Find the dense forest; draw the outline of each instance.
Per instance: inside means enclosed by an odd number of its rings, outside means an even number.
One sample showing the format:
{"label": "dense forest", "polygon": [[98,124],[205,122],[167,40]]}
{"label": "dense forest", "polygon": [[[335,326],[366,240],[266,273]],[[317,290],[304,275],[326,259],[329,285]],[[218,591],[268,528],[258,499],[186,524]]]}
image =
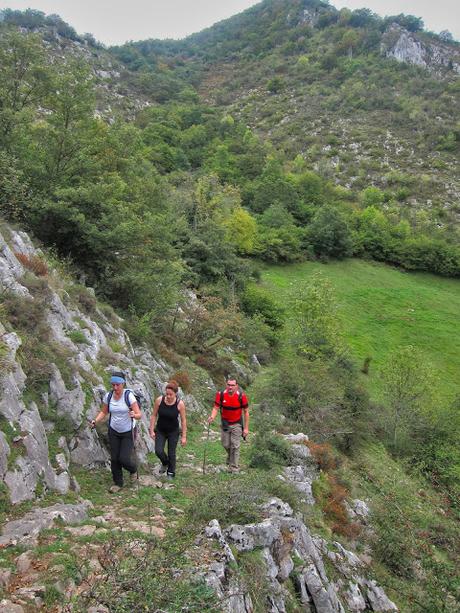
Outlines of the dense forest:
{"label": "dense forest", "polygon": [[[351,457],[369,440],[376,441],[411,474],[421,475],[446,496],[451,514],[458,514],[460,489],[459,399],[436,395],[436,374],[415,346],[399,347],[381,372],[386,394],[377,400],[369,395],[344,340],[332,287],[320,274],[300,288],[294,304],[285,309],[259,281],[266,265],[359,258],[385,263],[406,271],[422,271],[456,279],[460,276],[458,155],[460,146],[458,118],[460,82],[454,66],[460,47],[449,35],[426,32],[420,19],[405,14],[381,19],[367,9],[339,11],[322,0],[266,0],[243,13],[181,41],[143,41],[107,49],[88,34],[81,36],[60,18],[35,11],[2,11],[0,30],[0,213],[5,220],[31,232],[53,256],[66,260],[69,268],[123,315],[131,339],[190,359],[219,380],[230,367],[229,351],[245,364],[255,355],[270,375],[255,386],[268,414],[282,394],[281,410],[287,420],[312,431],[319,442],[335,445],[336,452]],[[382,502],[378,529],[386,536],[376,557],[398,575],[413,578],[411,559],[414,543],[402,540],[392,524],[403,495],[395,491]],[[385,55],[403,29],[426,45],[440,45],[449,59],[438,71],[397,61]],[[454,593],[454,560],[444,550],[442,556],[425,555],[423,572],[432,580],[441,568],[446,583],[429,589]],[[270,433],[261,431],[261,448],[269,447]],[[324,498],[332,487],[332,480],[322,483]],[[453,536],[446,533],[443,547],[452,545]]]}

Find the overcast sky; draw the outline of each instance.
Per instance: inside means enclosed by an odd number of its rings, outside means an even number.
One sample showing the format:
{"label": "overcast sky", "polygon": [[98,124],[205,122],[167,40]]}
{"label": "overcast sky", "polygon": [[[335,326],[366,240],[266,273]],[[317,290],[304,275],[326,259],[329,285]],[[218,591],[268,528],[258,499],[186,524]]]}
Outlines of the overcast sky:
{"label": "overcast sky", "polygon": [[[30,8],[42,11],[47,14],[58,14],[80,34],[91,33],[98,40],[108,45],[121,44],[129,40],[140,40],[150,38],[182,38],[240,12],[258,2],[252,0],[50,0],[0,0],[0,9],[7,8],[24,10]],[[426,28],[437,32],[447,29],[460,41],[460,0],[331,0],[330,4],[339,8],[348,7],[353,9],[366,7],[382,16],[404,13],[423,18]]]}

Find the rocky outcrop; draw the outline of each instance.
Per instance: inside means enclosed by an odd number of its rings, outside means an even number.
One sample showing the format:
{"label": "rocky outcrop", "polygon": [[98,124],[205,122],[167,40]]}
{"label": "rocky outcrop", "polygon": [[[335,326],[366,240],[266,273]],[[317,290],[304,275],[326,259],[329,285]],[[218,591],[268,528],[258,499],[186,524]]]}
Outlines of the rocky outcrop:
{"label": "rocky outcrop", "polygon": [[[64,287],[57,274],[50,271],[45,281],[47,294],[44,317],[51,343],[64,349],[68,363],[64,372],[55,362],[48,365],[50,372],[47,391],[37,396],[31,386],[18,358],[22,345],[20,331],[11,330],[0,324],[0,339],[3,347],[2,362],[6,366],[0,369],[0,475],[8,489],[10,500],[13,504],[34,498],[38,484],[65,495],[70,488],[78,490],[78,484],[72,476],[72,464],[91,466],[107,464],[109,459],[103,429],[98,432],[90,429],[88,421],[98,413],[110,370],[121,369],[127,373],[129,386],[143,397],[143,413],[137,447],[137,458],[143,463],[147,453],[153,451],[153,443],[147,433],[153,399],[162,389],[172,370],[168,365],[144,349],[134,351],[129,339],[114,316],[109,320],[99,308],[90,290],[82,288],[91,306],[90,313],[78,301],[70,299],[68,287]],[[0,233],[0,287],[6,296],[11,295],[34,301],[34,291],[29,290],[24,280],[27,262],[42,256],[25,233],[10,231],[6,240]],[[58,450],[49,446],[49,435],[56,427],[57,422],[66,433],[59,440]],[[200,403],[191,396],[187,396],[188,410],[201,409]]]}
{"label": "rocky outcrop", "polygon": [[408,31],[397,23],[393,23],[388,29],[382,37],[381,50],[386,57],[391,57],[401,62],[412,64],[425,68],[433,72],[440,73],[451,71],[460,75],[460,52],[450,45],[440,40],[433,40],[428,42],[426,39],[422,40],[415,34]]}
{"label": "rocky outcrop", "polygon": [[[272,498],[262,508],[266,517],[260,523],[241,525],[234,524],[223,529],[217,520],[212,520],[205,529],[199,544],[207,548],[208,554],[202,557],[208,559],[212,550],[212,561],[200,566],[200,574],[218,596],[224,611],[250,613],[254,608],[243,573],[239,572],[239,557],[251,552],[260,552],[260,562],[267,586],[265,610],[275,613],[283,613],[289,609],[302,610],[313,613],[336,613],[373,611],[390,613],[399,611],[397,607],[370,576],[366,561],[336,541],[329,543],[321,537],[312,535],[301,515],[295,515],[288,504],[277,498]],[[285,437],[292,442],[296,468],[302,468],[302,461],[308,465],[312,463],[312,458],[301,449],[308,437],[304,434]],[[357,500],[354,508],[364,510]],[[294,475],[293,483],[297,488],[299,482]],[[283,478],[289,480],[289,474],[284,473]],[[211,540],[215,546],[206,546]],[[295,589],[295,597],[292,593],[292,584]]]}
{"label": "rocky outcrop", "polygon": [[2,533],[0,537],[0,548],[13,545],[31,546],[36,544],[40,531],[44,529],[48,529],[52,527],[55,519],[59,519],[67,524],[77,523],[81,522],[87,518],[88,512],[92,505],[89,501],[85,500],[77,504],[56,504],[47,508],[38,508],[28,513],[22,518],[18,520],[8,522],[3,526]]}

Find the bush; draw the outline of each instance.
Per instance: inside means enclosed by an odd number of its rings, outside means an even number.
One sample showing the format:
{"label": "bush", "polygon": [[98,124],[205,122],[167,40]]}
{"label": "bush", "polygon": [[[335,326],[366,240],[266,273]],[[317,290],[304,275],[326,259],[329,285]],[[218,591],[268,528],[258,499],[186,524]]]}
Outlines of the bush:
{"label": "bush", "polygon": [[264,323],[268,325],[274,330],[278,330],[283,326],[284,318],[284,310],[278,306],[271,296],[269,292],[258,286],[254,285],[250,285],[246,289],[241,298],[241,305],[245,313],[250,316],[260,315]]}
{"label": "bush", "polygon": [[72,342],[76,344],[89,344],[89,342],[87,338],[84,333],[80,330],[73,330],[69,332],[68,331],[67,335]]}
{"label": "bush", "polygon": [[187,371],[177,371],[172,375],[171,379],[177,381],[177,382],[184,392],[189,393],[192,388],[192,383],[190,375]]}
{"label": "bush", "polygon": [[385,499],[383,506],[375,510],[372,516],[372,524],[377,532],[373,548],[376,558],[383,563],[394,572],[402,577],[411,578],[413,575],[412,563],[414,559],[409,532],[406,523],[401,515],[401,510],[393,498],[390,496]]}
{"label": "bush", "polygon": [[195,569],[186,567],[188,558],[184,553],[188,543],[183,541],[179,532],[175,531],[174,539],[162,542],[150,541],[145,544],[138,540],[121,535],[112,538],[98,555],[103,562],[103,570],[98,579],[87,593],[79,596],[76,603],[72,604],[72,611],[80,612],[87,611],[91,605],[103,603],[113,613],[125,613],[129,611],[187,611],[191,613],[209,613],[218,610],[215,593],[202,581],[196,578]]}
{"label": "bush", "polygon": [[42,328],[44,323],[44,312],[43,305],[37,300],[24,296],[20,296],[13,293],[8,293],[4,299],[3,304],[6,311],[7,318],[11,325],[18,331],[32,334],[36,334],[37,330]]}
{"label": "bush", "polygon": [[71,285],[67,291],[70,296],[77,301],[78,304],[86,314],[91,315],[95,315],[97,306],[97,301],[95,295],[93,291],[83,286],[79,285]]}
{"label": "bush", "polygon": [[234,523],[243,524],[256,522],[262,519],[260,504],[266,500],[266,493],[260,484],[248,481],[233,480],[230,484],[228,481],[212,483],[197,495],[187,512],[190,522],[201,525],[207,523],[212,519],[216,519],[224,526]]}
{"label": "bush", "polygon": [[334,474],[322,472],[319,479],[313,482],[312,490],[316,501],[321,508],[325,516],[330,523],[333,531],[337,534],[353,538],[359,534],[360,528],[358,524],[351,522],[345,504],[348,494],[348,490],[338,479]]}
{"label": "bush", "polygon": [[35,255],[30,256],[23,253],[15,252],[16,258],[20,261],[23,266],[38,276],[47,276],[49,271],[46,261],[42,257]]}
{"label": "bush", "polygon": [[261,468],[267,470],[277,465],[284,465],[289,463],[291,459],[291,448],[289,443],[280,436],[272,432],[260,428],[256,434],[253,441],[250,452],[250,460],[249,465],[254,468]]}

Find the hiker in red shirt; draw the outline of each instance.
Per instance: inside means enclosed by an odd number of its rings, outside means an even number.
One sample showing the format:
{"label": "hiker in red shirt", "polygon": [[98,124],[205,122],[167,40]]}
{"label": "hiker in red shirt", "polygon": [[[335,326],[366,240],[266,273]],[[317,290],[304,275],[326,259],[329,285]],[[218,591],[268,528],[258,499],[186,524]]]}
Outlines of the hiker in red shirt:
{"label": "hiker in red shirt", "polygon": [[247,437],[249,430],[249,417],[248,400],[245,393],[238,388],[237,379],[229,377],[227,380],[227,385],[225,391],[217,391],[215,399],[214,406],[208,421],[209,424],[213,422],[219,410],[221,414],[221,441],[223,446],[227,452],[227,463],[230,472],[239,472],[239,461],[241,437]]}

